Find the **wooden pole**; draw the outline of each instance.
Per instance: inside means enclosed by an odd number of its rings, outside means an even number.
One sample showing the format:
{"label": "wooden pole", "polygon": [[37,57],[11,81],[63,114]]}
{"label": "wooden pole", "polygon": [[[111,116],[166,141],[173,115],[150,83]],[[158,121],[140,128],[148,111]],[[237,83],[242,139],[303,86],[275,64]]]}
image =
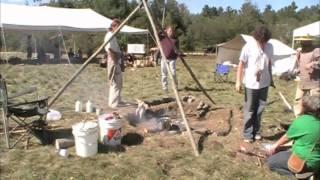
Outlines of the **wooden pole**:
{"label": "wooden pole", "polygon": [[49,102],[48,105],[50,108],[51,106],[65,90],[75,79],[85,68],[90,62],[93,58],[97,56],[98,54],[105,46],[121,29],[130,19],[139,9],[142,4],[141,1],[139,4],[127,17],[119,26],[108,40],[101,45],[96,52],[91,55],[86,61],[72,76],[59,90],[53,97]]}
{"label": "wooden pole", "polygon": [[206,91],[198,80],[188,64],[187,63],[182,56],[179,56],[182,62],[190,74],[191,76],[197,84],[206,97],[214,104],[216,104]]}
{"label": "wooden pole", "polygon": [[278,93],[285,104],[289,110],[293,112],[293,110],[291,106],[286,99],[283,94],[279,91]]}
{"label": "wooden pole", "polygon": [[157,30],[155,25],[151,14],[147,4],[146,1],[147,0],[142,0],[143,4],[144,7],[153,30],[154,35],[156,39],[157,46],[159,47],[162,58],[161,61],[165,61],[167,63],[164,63],[170,77],[173,91],[176,98],[177,103],[179,107],[180,112],[182,116],[183,121],[184,121],[191,144],[195,154],[195,156],[199,156],[199,152],[197,146],[196,146],[194,138],[192,134],[187,120],[182,105],[177,89],[177,87],[173,79],[173,76],[171,71],[168,65],[167,61],[168,61],[165,57],[165,56],[162,46],[161,48],[160,40],[158,36]]}

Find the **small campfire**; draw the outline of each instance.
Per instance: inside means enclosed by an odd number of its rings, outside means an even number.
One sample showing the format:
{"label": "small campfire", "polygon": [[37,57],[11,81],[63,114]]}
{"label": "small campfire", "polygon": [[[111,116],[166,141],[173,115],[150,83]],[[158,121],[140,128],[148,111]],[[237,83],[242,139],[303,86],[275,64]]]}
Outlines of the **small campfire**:
{"label": "small campfire", "polygon": [[137,99],[138,105],[138,106],[134,113],[130,113],[126,116],[130,124],[143,130],[144,133],[155,133],[164,131],[168,131],[169,133],[176,134],[181,133],[181,132],[186,130],[186,129],[182,121],[183,120],[178,120],[176,116],[176,113],[173,113],[173,109],[169,104],[166,108],[155,110],[149,107],[149,105],[142,101],[138,100]]}

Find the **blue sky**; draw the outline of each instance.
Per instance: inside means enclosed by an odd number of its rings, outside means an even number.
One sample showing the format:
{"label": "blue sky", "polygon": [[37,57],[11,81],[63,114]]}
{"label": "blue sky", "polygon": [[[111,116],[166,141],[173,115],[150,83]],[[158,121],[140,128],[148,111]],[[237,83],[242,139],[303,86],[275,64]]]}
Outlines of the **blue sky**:
{"label": "blue sky", "polygon": [[[234,9],[240,9],[242,4],[246,1],[244,0],[176,0],[180,3],[184,3],[192,13],[200,13],[202,9],[206,4],[210,6],[210,7],[214,6],[217,7],[221,6],[224,8],[228,6],[229,6]],[[293,1],[294,0],[252,0],[250,1],[260,9],[263,10],[267,4],[270,4],[274,10],[278,10],[286,6],[290,5]],[[320,2],[317,0],[295,0],[295,2],[299,9],[304,7],[318,4]]]}
{"label": "blue sky", "polygon": [[[180,3],[184,3],[187,6],[191,13],[200,13],[202,9],[206,4],[210,6],[210,7],[214,6],[217,7],[221,6],[225,9],[228,5],[234,9],[240,9],[241,5],[246,1],[244,0],[176,0]],[[256,5],[259,9],[263,10],[267,4],[271,4],[271,5],[274,10],[278,10],[282,8],[291,4],[293,0],[251,0],[252,3]],[[295,0],[296,3],[299,9],[308,6],[319,4],[319,0]],[[19,4],[25,4],[26,0],[4,0],[0,0],[2,2],[12,3]],[[33,0],[27,0],[28,1],[30,5],[34,5]],[[42,0],[42,2],[49,2],[49,0]]]}

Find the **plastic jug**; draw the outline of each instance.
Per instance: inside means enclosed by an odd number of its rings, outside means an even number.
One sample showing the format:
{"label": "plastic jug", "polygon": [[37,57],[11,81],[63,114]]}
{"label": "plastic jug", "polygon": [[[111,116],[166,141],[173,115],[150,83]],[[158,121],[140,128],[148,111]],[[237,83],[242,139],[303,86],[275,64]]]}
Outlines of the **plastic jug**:
{"label": "plastic jug", "polygon": [[88,100],[86,104],[86,112],[89,113],[93,112],[93,106],[90,100]]}
{"label": "plastic jug", "polygon": [[75,112],[82,112],[82,102],[78,100],[77,100],[75,104]]}

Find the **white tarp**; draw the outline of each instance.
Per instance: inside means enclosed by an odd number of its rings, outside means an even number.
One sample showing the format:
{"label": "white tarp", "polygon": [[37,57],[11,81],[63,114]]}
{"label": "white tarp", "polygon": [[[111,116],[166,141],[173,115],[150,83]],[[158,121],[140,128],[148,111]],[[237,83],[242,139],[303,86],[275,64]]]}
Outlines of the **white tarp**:
{"label": "white tarp", "polygon": [[[238,36],[237,36],[233,39],[224,43],[220,44],[217,45],[218,50],[217,55],[217,63],[221,63],[234,64],[238,64],[239,60],[240,52],[242,48],[247,42],[254,41],[254,38],[251,36],[242,34]],[[274,51],[274,55],[272,58],[274,62],[273,73],[279,75],[283,73],[293,69],[294,68],[295,60],[294,60],[296,52],[291,48],[286,45],[280,41],[275,39],[270,39],[269,42],[273,45]]]}
{"label": "white tarp", "polygon": [[294,29],[293,34],[294,39],[296,37],[313,36],[320,37],[320,21],[318,21],[313,23],[312,23],[305,26],[300,27],[296,29]]}
{"label": "white tarp", "polygon": [[[18,30],[53,30],[74,31],[97,32],[105,32],[110,25],[112,20],[101,15],[97,13],[91,9],[79,9],[61,8],[42,6],[30,6],[16,5],[1,3],[0,12],[0,28]],[[136,28],[128,26],[124,26],[120,31],[124,33],[137,34],[147,34],[148,30]]]}

